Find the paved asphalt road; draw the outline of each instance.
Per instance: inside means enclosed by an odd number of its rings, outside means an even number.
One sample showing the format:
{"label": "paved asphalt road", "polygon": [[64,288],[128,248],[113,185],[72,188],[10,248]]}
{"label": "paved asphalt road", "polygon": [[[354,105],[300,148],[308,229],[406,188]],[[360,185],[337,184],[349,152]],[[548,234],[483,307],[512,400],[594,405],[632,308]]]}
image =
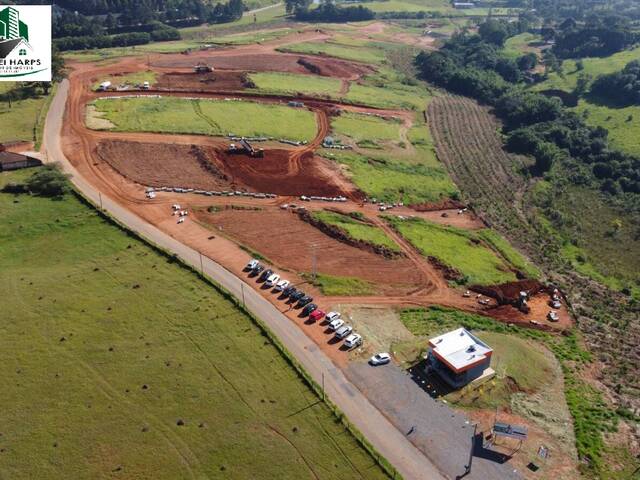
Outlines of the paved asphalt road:
{"label": "paved asphalt road", "polygon": [[[379,452],[388,459],[405,479],[441,480],[445,478],[431,461],[423,454],[370,403],[368,399],[355,387],[320,349],[298,328],[292,326],[289,320],[250,286],[212,260],[203,257],[203,272],[239,299],[244,294],[246,308],[263,321],[300,363],[317,383],[321,384],[324,375],[324,385],[326,394]],[[60,163],[65,172],[71,174],[71,181],[83,194],[95,203],[99,203],[99,192],[84,178],[79,174],[63,154],[60,141],[60,132],[69,86],[66,79],[61,84],[48,112],[45,126],[43,148],[47,153],[48,161]],[[200,254],[161,231],[102,194],[102,207],[115,218],[154,243],[178,255],[183,260],[196,268],[200,268]]]}

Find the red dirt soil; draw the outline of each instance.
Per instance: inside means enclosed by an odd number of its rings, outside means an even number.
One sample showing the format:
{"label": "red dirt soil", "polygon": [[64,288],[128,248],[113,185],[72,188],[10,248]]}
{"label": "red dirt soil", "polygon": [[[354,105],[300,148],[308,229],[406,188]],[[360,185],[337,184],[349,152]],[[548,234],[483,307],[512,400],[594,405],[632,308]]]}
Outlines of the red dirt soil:
{"label": "red dirt soil", "polygon": [[216,54],[200,55],[196,58],[189,56],[166,58],[159,58],[152,62],[152,66],[164,68],[190,68],[200,60],[217,69],[253,71],[269,71],[308,74],[312,73],[297,61],[303,57],[307,62],[313,64],[319,69],[320,75],[346,79],[355,79],[375,71],[370,66],[337,59],[302,55],[261,52],[252,53],[246,48],[242,55],[225,55],[220,52]]}
{"label": "red dirt soil", "polygon": [[318,229],[303,221],[296,214],[282,210],[266,209],[259,211],[234,210],[230,209],[215,213],[197,212],[197,218],[255,250],[283,268],[301,272],[311,272],[314,247],[316,254],[318,272],[336,276],[356,277],[372,283],[379,294],[386,293],[393,295],[406,293],[419,287],[420,279],[412,262],[403,258],[390,260],[376,254],[347,245],[323,233]]}
{"label": "red dirt soil", "polygon": [[240,90],[245,89],[247,72],[241,71],[228,71],[218,70],[218,71],[207,73],[197,73],[189,71],[181,72],[168,72],[159,76],[154,88],[176,91],[205,92]]}

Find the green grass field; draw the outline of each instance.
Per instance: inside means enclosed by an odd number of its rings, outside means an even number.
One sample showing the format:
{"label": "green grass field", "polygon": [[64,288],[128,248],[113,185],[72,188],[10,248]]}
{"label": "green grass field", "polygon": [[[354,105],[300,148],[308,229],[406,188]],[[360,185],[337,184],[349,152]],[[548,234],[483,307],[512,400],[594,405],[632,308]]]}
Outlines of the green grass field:
{"label": "green grass field", "polygon": [[341,45],[333,43],[308,42],[306,43],[293,44],[278,49],[279,51],[318,55],[324,55],[332,57],[355,61],[366,63],[377,64],[382,63],[385,58],[384,52],[380,50],[372,48]]}
{"label": "green grass field", "polygon": [[230,133],[242,136],[265,136],[298,140],[310,140],[315,136],[316,130],[315,118],[312,112],[304,109],[246,101],[191,100],[175,98],[129,98],[125,99],[99,99],[94,102],[98,112],[102,112],[104,118],[113,123],[116,131],[140,131],[174,133],[187,133],[209,135],[226,135]]}
{"label": "green grass field", "polygon": [[513,36],[507,39],[504,46],[504,53],[505,53],[513,57],[517,57],[529,52],[534,52],[537,50],[529,45],[532,43],[540,42],[543,38],[539,35],[526,32]]}
{"label": "green grass field", "polygon": [[488,285],[502,283],[516,280],[515,276],[506,263],[490,249],[483,244],[474,242],[475,238],[472,233],[459,229],[437,225],[418,218],[401,220],[396,217],[388,216],[387,220],[410,242],[425,255],[435,257],[443,263],[458,270],[465,278],[464,283]]}
{"label": "green grass field", "polygon": [[102,82],[110,81],[114,87],[121,85],[138,85],[142,84],[146,81],[150,83],[151,87],[156,81],[156,73],[152,71],[131,73],[123,75],[116,75],[103,77],[94,83],[92,87],[94,90],[98,88]]}
{"label": "green grass field", "polygon": [[[4,288],[0,343],[0,374],[4,380],[3,395],[0,477],[13,479],[130,478],[176,479],[187,478],[377,479],[385,478],[372,459],[301,379],[259,328],[227,299],[199,278],[108,223],[70,194],[60,200],[0,193],[0,283]],[[23,178],[31,172],[0,173],[0,185]]]}
{"label": "green grass field", "polygon": [[541,275],[540,270],[534,265],[529,262],[503,237],[495,231],[490,229],[483,229],[474,233],[484,241],[497,251],[499,252],[501,256],[517,269],[526,274],[531,278],[538,279]]}
{"label": "green grass field", "polygon": [[381,154],[364,156],[353,152],[344,152],[324,150],[322,155],[347,167],[346,173],[354,184],[370,197],[389,202],[402,202],[409,204],[432,202],[457,195],[457,189],[442,166],[434,167],[427,164],[410,162],[398,157]]}
{"label": "green grass field", "polygon": [[336,226],[346,232],[353,239],[366,242],[371,244],[385,247],[393,251],[400,251],[398,245],[379,228],[375,226],[356,219],[350,216],[330,211],[317,211],[312,213],[313,217],[327,224]]}
{"label": "green grass field", "polygon": [[305,277],[321,290],[322,294],[328,296],[364,296],[373,294],[375,290],[374,285],[359,278],[353,277],[344,277],[318,273],[314,281],[310,274],[306,274]]}
{"label": "green grass field", "polygon": [[597,103],[588,98],[584,99],[580,99],[578,105],[574,110],[584,115],[587,111],[585,120],[589,125],[605,127],[609,132],[608,138],[614,147],[634,155],[640,155],[640,106],[636,105],[625,107],[615,107]]}
{"label": "green grass field", "polygon": [[394,84],[386,86],[382,86],[362,85],[358,83],[352,83],[346,96],[346,100],[354,103],[374,106],[382,108],[402,108],[420,111],[426,109],[427,102],[430,97],[425,88],[398,84]]}
{"label": "green grass field", "polygon": [[279,28],[281,29],[270,30],[266,30],[251,32],[245,32],[221,36],[211,37],[210,42],[215,44],[232,45],[242,45],[260,43],[277,39],[295,32],[295,30],[290,28]]}
{"label": "green grass field", "polygon": [[400,140],[400,131],[401,121],[388,120],[376,117],[354,113],[343,113],[339,116],[333,118],[331,123],[333,134],[342,135],[349,137],[358,144],[363,142],[374,145],[381,141],[393,141],[397,144]]}
{"label": "green grass field", "polygon": [[[42,137],[42,130],[48,107],[56,90],[52,89],[47,97],[43,95],[38,97],[12,101],[9,108],[9,101],[0,101],[0,138],[0,142],[16,141],[30,141],[35,143],[38,148]],[[0,95],[5,94],[15,87],[15,82],[0,82]]]}
{"label": "green grass field", "polygon": [[284,73],[260,72],[262,73],[252,73],[249,77],[255,84],[258,89],[267,93],[278,93],[294,95],[298,93],[315,96],[325,96],[336,97],[340,90],[341,84],[340,80],[332,78],[313,75],[292,74]]}

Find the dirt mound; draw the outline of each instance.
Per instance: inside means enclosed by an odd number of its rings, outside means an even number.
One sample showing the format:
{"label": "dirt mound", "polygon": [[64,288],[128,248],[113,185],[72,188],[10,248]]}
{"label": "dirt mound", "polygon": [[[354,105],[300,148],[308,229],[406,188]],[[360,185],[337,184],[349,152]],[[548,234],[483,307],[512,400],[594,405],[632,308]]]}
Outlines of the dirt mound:
{"label": "dirt mound", "polygon": [[223,166],[224,170],[230,177],[233,183],[243,185],[250,189],[260,192],[271,193],[286,196],[298,196],[303,195],[326,196],[330,197],[343,195],[344,191],[336,181],[327,172],[327,165],[321,165],[330,161],[314,155],[310,152],[301,156],[297,161],[292,161],[293,153],[289,150],[273,149],[265,150],[263,158],[253,158],[246,155],[229,154],[219,149],[212,150],[210,156],[215,156]]}
{"label": "dirt mound", "polygon": [[224,232],[238,241],[265,256],[278,267],[299,272],[311,272],[315,263],[318,272],[330,275],[348,277],[356,277],[372,283],[376,293],[394,295],[409,292],[421,281],[420,276],[412,262],[406,258],[388,259],[380,255],[345,244],[327,235],[302,220],[295,213],[273,208],[260,211],[240,210],[227,210],[211,213],[200,211],[196,213],[198,219]]}
{"label": "dirt mound", "polygon": [[500,305],[510,304],[514,304],[518,301],[520,292],[525,290],[531,298],[545,288],[538,280],[523,280],[493,286],[482,286],[476,285],[469,287],[473,291],[495,299]]}
{"label": "dirt mound", "polygon": [[437,258],[433,256],[427,256],[428,259],[431,265],[433,265],[437,270],[441,272],[445,279],[449,281],[457,281],[463,278],[463,274],[456,269],[443,263]]}
{"label": "dirt mound", "polygon": [[206,73],[184,72],[172,72],[163,74],[159,77],[155,87],[159,89],[166,89],[174,91],[209,92],[231,90],[240,90],[246,87],[248,82],[247,73],[242,71],[217,71]]}
{"label": "dirt mound", "polygon": [[[215,74],[221,73],[219,69],[253,71],[271,71],[297,73],[309,73],[309,69],[297,62],[302,59],[312,64],[321,71],[322,75],[346,79],[359,77],[373,72],[372,67],[343,60],[295,55],[296,54],[270,53],[247,53],[249,54],[207,56],[201,59],[216,70]],[[187,57],[185,58],[161,59],[153,63],[154,66],[166,68],[185,68],[192,67],[195,59]]]}
{"label": "dirt mound", "polygon": [[224,189],[229,186],[229,179],[226,173],[217,166],[215,159],[210,157],[202,147],[191,145],[169,144],[159,144],[114,140],[104,140],[99,142],[96,148],[96,153],[99,158],[106,162],[123,176],[143,185],[156,186],[177,186],[188,188],[211,190]]}
{"label": "dirt mound", "polygon": [[375,254],[384,256],[385,258],[392,259],[406,256],[401,252],[394,251],[386,247],[361,240],[357,240],[351,237],[343,230],[337,226],[328,224],[319,220],[306,211],[299,211],[299,215],[302,220],[310,224],[329,236],[343,243],[361,249],[369,251]]}
{"label": "dirt mound", "polygon": [[431,202],[416,204],[409,205],[409,208],[419,212],[424,212],[444,210],[455,209],[461,209],[466,207],[463,203],[456,200],[447,198],[435,202]]}

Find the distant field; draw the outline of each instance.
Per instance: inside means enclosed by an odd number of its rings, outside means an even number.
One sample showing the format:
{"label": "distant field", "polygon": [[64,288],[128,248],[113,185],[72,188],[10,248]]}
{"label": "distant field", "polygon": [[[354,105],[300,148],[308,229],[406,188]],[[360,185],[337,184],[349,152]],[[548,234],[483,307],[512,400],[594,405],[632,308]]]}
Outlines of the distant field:
{"label": "distant field", "polygon": [[398,245],[384,233],[384,231],[377,227],[358,220],[349,216],[329,211],[318,211],[311,214],[317,219],[327,224],[336,226],[346,232],[353,239],[366,242],[375,245],[379,245],[388,248],[393,251],[400,251]]}
{"label": "distant field", "polygon": [[330,43],[309,42],[290,45],[277,49],[286,52],[291,52],[318,55],[323,55],[360,62],[376,64],[382,62],[385,57],[384,53],[379,50],[371,48],[340,45]]}
{"label": "distant field", "polygon": [[[14,479],[147,478],[172,480],[185,478],[376,479],[387,478],[329,410],[300,379],[286,360],[250,319],[211,286],[108,223],[69,194],[62,200],[0,194],[0,283],[3,287],[3,319],[0,340],[0,374],[4,380],[0,477]],[[0,173],[0,185],[26,177],[30,170],[12,174]]]}
{"label": "distant field", "polygon": [[347,167],[346,173],[354,183],[358,187],[370,197],[389,202],[402,202],[409,204],[438,201],[456,194],[457,189],[446,172],[442,167],[433,167],[418,163],[408,163],[399,158],[394,158],[385,155],[369,156],[360,155],[354,152],[324,151],[323,155]]}
{"label": "distant field", "polygon": [[270,105],[245,101],[233,101],[191,100],[175,98],[128,98],[126,99],[99,99],[94,102],[98,112],[103,112],[103,117],[114,124],[117,131],[139,131],[177,133],[188,133],[210,135],[226,135],[230,133],[243,136],[269,136],[299,140],[311,140],[317,131],[314,114],[308,110],[277,105]]}
{"label": "distant field", "polygon": [[307,95],[320,96],[329,96],[334,97],[338,95],[341,85],[341,81],[337,79],[312,75],[263,72],[250,74],[250,79],[255,83],[257,88],[266,92],[283,93],[294,95],[300,93]]}
{"label": "distant field", "polygon": [[357,143],[364,142],[375,145],[380,141],[395,141],[396,143],[400,141],[400,131],[401,125],[400,120],[388,120],[376,117],[354,113],[342,113],[341,115],[332,119],[332,130],[335,134],[348,136]]}
{"label": "distant field", "polygon": [[215,44],[235,45],[239,45],[259,43],[280,38],[287,35],[295,32],[295,30],[290,28],[281,28],[281,29],[257,31],[258,32],[251,32],[232,34],[229,35],[212,37],[210,41]]}
{"label": "distant field", "polygon": [[588,99],[580,99],[578,106],[574,110],[582,114],[587,113],[585,120],[589,125],[605,127],[609,132],[608,137],[612,145],[617,148],[634,155],[640,155],[640,106],[636,105],[625,107],[611,107],[596,103]]}
{"label": "distant field", "polygon": [[[332,296],[364,296],[373,294],[375,290],[375,286],[369,282],[355,277],[344,277],[317,273],[315,280],[311,280],[313,284],[319,287],[323,295]],[[306,275],[306,278],[311,279],[311,275]]]}
{"label": "distant field", "polygon": [[528,45],[531,43],[540,42],[543,38],[539,35],[526,32],[511,37],[506,40],[504,47],[504,52],[514,57],[520,56],[528,52],[535,51],[536,49]]}
{"label": "distant field", "polygon": [[385,108],[406,108],[420,111],[425,109],[428,100],[430,96],[424,87],[401,86],[397,85],[381,87],[364,85],[352,83],[345,98],[349,101]]}
{"label": "distant field", "polygon": [[516,280],[514,273],[510,271],[507,265],[492,251],[482,244],[473,243],[469,232],[451,227],[444,227],[417,218],[401,220],[396,217],[387,217],[388,221],[410,242],[426,256],[433,256],[443,263],[454,268],[467,278],[463,283],[489,285],[502,283]]}

